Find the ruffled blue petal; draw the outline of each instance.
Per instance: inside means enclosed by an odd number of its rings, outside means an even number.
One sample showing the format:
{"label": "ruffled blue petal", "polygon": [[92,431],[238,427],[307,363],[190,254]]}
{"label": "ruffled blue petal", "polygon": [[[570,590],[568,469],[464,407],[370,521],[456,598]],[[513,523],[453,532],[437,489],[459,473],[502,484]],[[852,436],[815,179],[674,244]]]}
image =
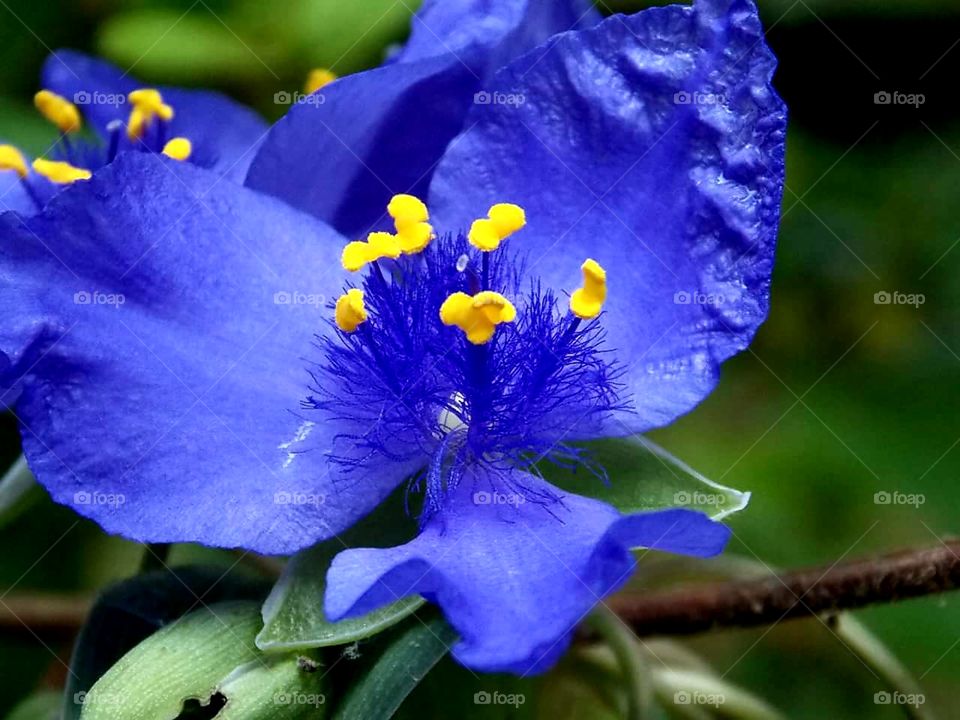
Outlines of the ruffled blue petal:
{"label": "ruffled blue petal", "polygon": [[246,185],[276,196],[324,220],[349,236],[359,236],[381,223],[389,198],[398,192],[425,195],[434,166],[453,137],[462,130],[464,118],[488,76],[502,64],[538,46],[553,34],[592,23],[596,17],[583,0],[446,0],[428,3],[414,20],[411,42],[395,61],[374,70],[345,77],[324,88],[313,102],[298,103],[273,127],[253,163]]}
{"label": "ruffled blue petal", "polygon": [[24,222],[9,212],[0,221],[0,387],[22,387],[15,411],[21,422],[24,451],[32,470],[54,499],[97,521],[108,531],[141,541],[187,541],[273,553],[289,553],[341,531],[370,510],[416,467],[384,462],[345,467],[329,461],[330,453],[350,459],[352,446],[333,436],[353,429],[301,405],[314,381],[308,371],[316,334],[325,332],[330,311],[323,302],[337,293],[343,280],[334,261],[344,240],[321,222],[230,182],[211,186],[211,172],[154,155],[129,152],[93,177],[58,194],[42,213]]}
{"label": "ruffled blue petal", "polygon": [[[265,136],[268,126],[256,113],[219,93],[170,87],[158,86],[166,102],[174,108],[175,115],[170,125],[168,137],[183,136],[191,140],[194,147],[190,162],[213,170],[231,180],[241,182],[245,177],[259,144]],[[107,62],[70,50],[58,50],[47,59],[42,72],[43,86],[79,104],[86,120],[103,137],[107,135],[106,126],[114,120],[127,120],[131,108],[125,103],[126,94],[145,85]]]}
{"label": "ruffled blue petal", "polygon": [[657,7],[629,17],[615,16],[586,31],[561,35],[543,57],[522,59],[496,76],[493,87],[524,98],[522,105],[494,104],[474,107],[466,122],[467,130],[452,143],[435,174],[429,200],[436,227],[465,228],[494,202],[515,202],[526,208],[529,225],[510,242],[529,251],[529,270],[549,287],[570,292],[580,284],[579,264],[588,256],[596,259],[609,270],[609,298],[602,321],[627,373],[623,379],[637,412],[612,419],[603,434],[622,434],[661,426],[698,404],[715,385],[721,362],[746,347],[767,314],[770,281],[784,178],[785,107],[770,84],[776,61],[766,46],[755,6],[750,0],[698,0],[693,7]]}
{"label": "ruffled blue petal", "polygon": [[24,216],[28,216],[37,212],[36,204],[29,195],[22,180],[16,172],[8,170],[0,170],[0,213],[14,211]]}
{"label": "ruffled blue petal", "polygon": [[514,470],[508,478],[496,478],[475,470],[447,498],[446,506],[426,524],[421,534],[408,544],[390,549],[350,549],[336,556],[328,575],[325,608],[331,620],[361,614],[407,595],[419,593],[438,604],[462,638],[452,651],[458,661],[480,671],[504,671],[522,674],[541,672],[555,662],[567,647],[575,627],[598,601],[622,585],[636,566],[629,548],[644,547],[704,557],[720,553],[729,537],[729,529],[699,513],[679,509],[624,517],[603,502],[567,494],[528,474]]}

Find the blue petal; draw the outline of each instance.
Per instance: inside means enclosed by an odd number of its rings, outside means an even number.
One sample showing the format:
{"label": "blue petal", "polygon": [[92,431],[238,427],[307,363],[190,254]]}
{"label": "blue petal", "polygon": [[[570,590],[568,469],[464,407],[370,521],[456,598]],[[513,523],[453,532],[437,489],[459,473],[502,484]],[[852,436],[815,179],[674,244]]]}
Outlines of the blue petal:
{"label": "blue petal", "polygon": [[385,208],[392,194],[404,192],[425,196],[433,168],[452,138],[462,130],[465,117],[485,79],[502,64],[539,45],[555,33],[588,24],[596,19],[583,0],[445,0],[428,3],[413,22],[413,38],[396,61],[370,71],[342,78],[313,97],[314,101],[298,103],[271,129],[250,170],[246,185],[280,198],[325,220],[348,236],[360,236],[384,219]]}
{"label": "blue petal", "polygon": [[0,170],[0,213],[8,211],[14,211],[22,215],[27,216],[34,214],[37,210],[36,204],[31,198],[26,189],[22,180],[16,172],[9,170]]}
{"label": "blue petal", "polygon": [[27,462],[54,499],[97,521],[108,531],[141,541],[188,541],[274,553],[288,553],[340,532],[368,512],[414,469],[394,462],[346,468],[330,461],[328,453],[349,457],[350,447],[333,435],[352,430],[319,412],[300,409],[311,382],[308,361],[316,335],[325,331],[330,310],[317,302],[338,292],[342,281],[335,259],[344,239],[317,220],[230,182],[211,186],[211,172],[154,155],[129,152],[98,173],[58,194],[41,214],[23,222],[14,213],[0,217],[0,386],[23,388],[16,405]]}
{"label": "blue petal", "polygon": [[448,495],[446,507],[430,520],[417,538],[405,545],[388,549],[351,549],[338,554],[329,570],[325,606],[331,620],[361,614],[415,592],[439,604],[446,617],[462,637],[452,652],[461,663],[480,671],[505,671],[521,674],[541,672],[553,664],[566,649],[574,629],[595,604],[626,581],[636,566],[631,547],[644,547],[705,557],[720,553],[729,537],[729,529],[699,513],[680,509],[622,517],[614,508],[596,500],[567,494],[530,475],[514,470],[506,483],[476,470]]}
{"label": "blue petal", "polygon": [[[256,113],[219,93],[162,86],[158,86],[165,99],[174,109],[175,115],[170,125],[168,137],[183,136],[191,140],[195,149],[190,162],[211,169],[232,180],[242,182],[259,145],[269,127]],[[126,94],[145,85],[109,63],[69,50],[58,50],[47,59],[42,72],[43,86],[79,104],[86,120],[103,137],[107,135],[106,126],[114,120],[127,120],[130,108],[125,102]]]}
{"label": "blue petal", "polygon": [[500,72],[493,86],[526,100],[520,105],[493,104],[475,107],[466,121],[468,129],[454,141],[438,168],[431,187],[430,204],[436,227],[465,228],[494,202],[515,202],[526,208],[529,225],[510,242],[529,251],[529,269],[549,287],[570,292],[580,284],[579,264],[592,256],[609,270],[610,295],[602,321],[627,373],[623,379],[637,413],[614,419],[603,433],[622,434],[661,426],[694,407],[714,388],[722,362],[747,346],[768,312],[770,279],[784,178],[785,107],[769,83],[776,63],[766,44],[754,4],[747,0],[698,0],[693,7],[670,6],[607,19],[594,29],[559,36],[549,52],[531,63],[527,57]]}

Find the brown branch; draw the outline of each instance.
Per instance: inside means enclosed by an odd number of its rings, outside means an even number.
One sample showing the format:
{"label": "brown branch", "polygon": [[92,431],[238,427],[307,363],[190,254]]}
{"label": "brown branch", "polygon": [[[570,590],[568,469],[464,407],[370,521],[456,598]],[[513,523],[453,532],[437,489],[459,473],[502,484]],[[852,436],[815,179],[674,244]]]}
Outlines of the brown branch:
{"label": "brown branch", "polygon": [[769,577],[693,586],[643,595],[622,594],[609,599],[607,605],[628,623],[638,635],[687,635],[720,628],[746,628],[773,624],[783,620],[837,613],[879,603],[887,603],[945,592],[960,587],[960,540],[949,540],[934,548],[906,550],[873,558],[857,560],[829,567],[800,570]]}
{"label": "brown branch", "polygon": [[[706,584],[646,594],[621,594],[608,599],[607,605],[630,625],[637,635],[688,635],[721,628],[746,628],[773,624],[782,620],[830,614],[876,604],[936,594],[960,588],[960,540],[949,540],[934,548],[906,550],[874,558],[857,560],[829,567],[792,571],[778,576]],[[0,632],[69,638],[82,626],[91,605],[91,597],[35,593],[11,594],[0,599]]]}

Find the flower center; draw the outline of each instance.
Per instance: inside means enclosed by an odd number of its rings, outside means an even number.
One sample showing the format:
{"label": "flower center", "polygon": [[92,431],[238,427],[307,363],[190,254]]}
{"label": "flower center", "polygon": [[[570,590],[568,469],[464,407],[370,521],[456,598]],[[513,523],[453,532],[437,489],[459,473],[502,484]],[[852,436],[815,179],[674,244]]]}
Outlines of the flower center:
{"label": "flower center", "polygon": [[599,319],[606,296],[606,273],[593,259],[582,263],[583,285],[571,294],[566,312],[555,294],[528,278],[519,256],[500,248],[505,240],[525,227],[524,210],[508,203],[492,206],[486,218],[475,221],[467,235],[435,235],[424,203],[408,195],[399,195],[387,206],[397,232],[371,233],[366,240],[348,243],[341,258],[346,270],[367,271],[359,284],[347,288],[334,307],[334,330],[319,341],[325,357],[313,374],[317,382],[305,406],[323,409],[343,424],[350,457],[378,454],[391,459],[433,458],[430,474],[453,479],[466,463],[481,462],[529,468],[544,458],[566,463],[579,457],[568,443],[583,438],[612,411],[623,407],[618,396],[620,370],[603,347],[606,336]]}

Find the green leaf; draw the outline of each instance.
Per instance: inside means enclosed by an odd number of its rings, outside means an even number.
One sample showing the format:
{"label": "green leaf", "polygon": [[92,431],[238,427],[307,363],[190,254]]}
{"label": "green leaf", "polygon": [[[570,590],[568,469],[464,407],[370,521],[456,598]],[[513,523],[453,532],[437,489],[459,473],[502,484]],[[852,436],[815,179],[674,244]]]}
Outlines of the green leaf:
{"label": "green leaf", "polygon": [[612,505],[624,513],[632,513],[678,507],[700,510],[716,520],[722,519],[746,507],[750,498],[750,492],[741,492],[711,481],[651,441],[640,435],[630,439],[597,441],[586,445],[590,460],[605,470],[609,478],[608,483],[583,469],[571,470],[549,466],[542,467],[543,475],[551,482],[568,491],[596,498]]}
{"label": "green leaf", "polygon": [[293,650],[347,644],[373,635],[395,624],[412,613],[425,602],[421,596],[410,596],[361,617],[332,622],[327,619],[323,607],[326,583],[325,579],[328,568],[338,550],[328,542],[300,553],[291,559],[265,603],[262,610],[264,626],[256,639],[258,647],[264,651]]}
{"label": "green leaf", "polygon": [[351,689],[333,717],[337,720],[366,720],[373,718],[384,720],[391,718],[404,700],[457,640],[456,632],[441,618],[436,618],[423,623],[413,624],[394,641]]}
{"label": "green leaf", "polygon": [[21,455],[11,468],[5,473],[0,481],[0,527],[5,526],[24,511],[34,502],[42,496],[42,490],[26,463],[25,458]]}
{"label": "green leaf", "polygon": [[190,613],[147,638],[125,655],[84,694],[78,695],[76,700],[83,705],[81,720],[115,719],[121,716],[142,720],[173,720],[178,717],[186,701],[194,699],[206,704],[218,689],[221,682],[237,668],[260,658],[253,641],[260,624],[259,606],[256,602],[238,601],[207,606]]}
{"label": "green leaf", "polygon": [[226,705],[216,716],[216,720],[291,720],[308,717],[314,720],[319,720],[325,716],[326,697],[322,682],[323,674],[318,663],[311,657],[290,655],[285,657],[265,656],[237,668],[219,684],[219,692],[226,699]]}
{"label": "green leaf", "polygon": [[43,691],[35,694],[27,698],[19,704],[6,716],[5,720],[59,720],[60,716],[61,694],[56,691]]}
{"label": "green leaf", "polygon": [[198,597],[208,604],[232,600],[244,600],[260,602],[267,592],[268,584],[230,574],[225,576],[221,567],[188,567],[165,571],[146,573],[111,587],[99,598],[79,635],[70,665],[71,670],[64,693],[62,713],[63,720],[74,720],[81,716],[82,704],[78,702],[98,679],[114,666],[127,652],[161,628],[199,606]]}

